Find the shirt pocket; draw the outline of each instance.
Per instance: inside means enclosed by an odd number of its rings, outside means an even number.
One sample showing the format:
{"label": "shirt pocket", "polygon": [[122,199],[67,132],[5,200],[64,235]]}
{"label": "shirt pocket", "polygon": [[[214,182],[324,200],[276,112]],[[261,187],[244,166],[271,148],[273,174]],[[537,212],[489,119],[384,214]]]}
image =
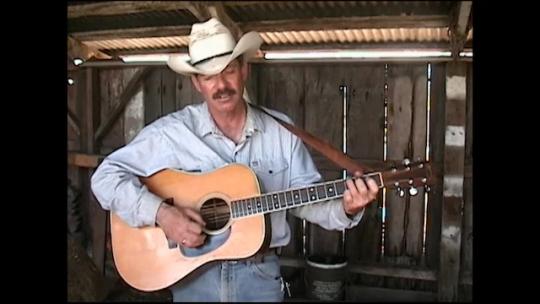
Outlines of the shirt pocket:
{"label": "shirt pocket", "polygon": [[288,170],[289,166],[287,162],[284,158],[275,158],[273,159],[255,160],[250,163],[250,166],[256,174],[260,184],[262,193],[272,192],[274,191],[283,190],[287,188],[289,183],[289,177]]}

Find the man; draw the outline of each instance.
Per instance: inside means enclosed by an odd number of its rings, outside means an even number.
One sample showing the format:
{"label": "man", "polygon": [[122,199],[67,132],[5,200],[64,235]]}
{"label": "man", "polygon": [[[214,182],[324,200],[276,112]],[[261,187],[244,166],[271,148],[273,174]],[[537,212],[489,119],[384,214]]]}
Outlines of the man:
{"label": "man", "polygon": [[[163,169],[170,168],[193,172],[207,172],[231,163],[240,163],[249,166],[256,174],[263,193],[307,185],[320,181],[321,177],[301,140],[281,126],[276,120],[249,104],[243,99],[244,85],[248,76],[247,60],[258,50],[263,40],[254,32],[247,33],[236,43],[229,30],[213,17],[206,22],[193,25],[190,37],[189,51],[190,61],[186,62],[173,55],[168,62],[169,67],[178,73],[190,76],[194,86],[204,97],[203,103],[190,106],[161,118],[144,128],[133,141],[108,156],[92,176],[92,190],[103,208],[114,212],[130,226],[138,227],[159,225],[169,239],[181,244],[186,253],[196,255],[201,248],[219,246],[227,234],[207,236],[202,230],[205,224],[199,213],[189,208],[169,205],[140,182],[138,177],[147,177]],[[283,301],[283,282],[275,249],[287,245],[290,239],[290,230],[286,221],[285,211],[271,213],[271,233],[270,250],[253,257],[236,261],[214,261],[200,267],[171,287],[174,301]],[[373,180],[357,181],[348,180],[343,199],[291,209],[292,214],[328,229],[345,229],[357,225],[367,204],[375,199],[379,189]],[[285,114],[266,109],[272,114],[286,121],[292,122]]]}

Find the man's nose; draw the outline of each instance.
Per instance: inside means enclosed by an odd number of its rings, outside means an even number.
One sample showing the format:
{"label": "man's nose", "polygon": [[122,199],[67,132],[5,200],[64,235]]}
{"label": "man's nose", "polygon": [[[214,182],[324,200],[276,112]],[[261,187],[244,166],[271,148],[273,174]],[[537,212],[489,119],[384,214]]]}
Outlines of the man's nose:
{"label": "man's nose", "polygon": [[218,73],[220,74],[216,75],[215,82],[216,80],[216,86],[218,89],[222,89],[226,87],[226,81],[224,75],[222,73]]}

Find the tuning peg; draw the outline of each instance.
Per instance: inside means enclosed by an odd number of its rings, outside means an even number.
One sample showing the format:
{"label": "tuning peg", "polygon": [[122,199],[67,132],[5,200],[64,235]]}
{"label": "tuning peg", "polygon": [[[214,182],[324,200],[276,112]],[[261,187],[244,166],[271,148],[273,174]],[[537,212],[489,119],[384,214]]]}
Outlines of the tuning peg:
{"label": "tuning peg", "polygon": [[399,197],[404,197],[405,193],[405,191],[400,187],[399,187],[395,190],[397,190],[397,195],[398,193]]}
{"label": "tuning peg", "polygon": [[409,194],[412,196],[416,196],[414,195],[418,194],[418,190],[414,187],[411,187],[410,189],[409,187]]}
{"label": "tuning peg", "polygon": [[424,185],[424,188],[425,192],[430,192],[431,189],[429,185]]}

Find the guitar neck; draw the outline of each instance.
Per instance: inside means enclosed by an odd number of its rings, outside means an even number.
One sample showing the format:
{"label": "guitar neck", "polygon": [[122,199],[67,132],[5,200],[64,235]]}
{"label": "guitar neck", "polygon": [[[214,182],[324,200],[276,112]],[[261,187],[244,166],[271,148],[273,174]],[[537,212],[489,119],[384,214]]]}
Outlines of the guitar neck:
{"label": "guitar neck", "polygon": [[[305,187],[295,188],[282,191],[272,192],[259,196],[233,201],[231,203],[232,218],[241,218],[281,211],[294,208],[327,201],[343,197],[343,194],[346,189],[345,183],[346,179],[337,180],[315,184]],[[381,189],[384,185],[380,171],[373,173],[366,174],[359,178],[372,177]]]}

